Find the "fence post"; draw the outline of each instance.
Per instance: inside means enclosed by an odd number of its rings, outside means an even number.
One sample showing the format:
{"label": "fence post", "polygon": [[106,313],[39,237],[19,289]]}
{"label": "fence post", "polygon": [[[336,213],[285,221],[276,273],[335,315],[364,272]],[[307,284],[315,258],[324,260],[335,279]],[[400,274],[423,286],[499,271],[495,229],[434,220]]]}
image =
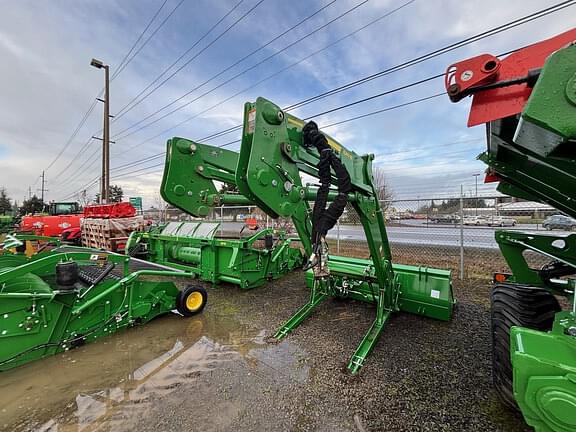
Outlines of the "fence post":
{"label": "fence post", "polygon": [[220,234],[222,237],[223,233],[223,206],[224,208],[223,204],[220,208]]}
{"label": "fence post", "polygon": [[461,185],[460,204],[460,273],[459,277],[461,281],[464,276],[464,227],[463,220],[464,216],[463,209],[463,185]]}
{"label": "fence post", "polygon": [[338,219],[337,222],[337,253],[340,254],[340,219]]}

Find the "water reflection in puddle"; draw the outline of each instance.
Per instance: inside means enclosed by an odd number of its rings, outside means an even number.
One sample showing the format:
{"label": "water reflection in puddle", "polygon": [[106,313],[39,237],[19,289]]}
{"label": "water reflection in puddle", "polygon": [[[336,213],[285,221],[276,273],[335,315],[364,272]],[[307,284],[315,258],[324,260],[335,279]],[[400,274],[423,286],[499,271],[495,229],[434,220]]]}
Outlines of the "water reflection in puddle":
{"label": "water reflection in puddle", "polygon": [[[231,362],[242,362],[256,375],[264,374],[275,381],[284,380],[304,382],[308,375],[308,368],[299,364],[302,352],[291,344],[269,345],[264,342],[265,330],[254,329],[230,319],[228,314],[205,313],[200,316],[186,319],[176,316],[165,316],[145,326],[128,330],[96,343],[0,374],[0,429],[9,431],[30,430],[67,432],[76,431],[114,430],[116,422],[122,422],[123,429],[127,427],[126,419],[134,419],[147,410],[156,399],[165,397],[181,386],[189,385],[200,375],[225,367]],[[222,405],[222,410],[235,408]]]}

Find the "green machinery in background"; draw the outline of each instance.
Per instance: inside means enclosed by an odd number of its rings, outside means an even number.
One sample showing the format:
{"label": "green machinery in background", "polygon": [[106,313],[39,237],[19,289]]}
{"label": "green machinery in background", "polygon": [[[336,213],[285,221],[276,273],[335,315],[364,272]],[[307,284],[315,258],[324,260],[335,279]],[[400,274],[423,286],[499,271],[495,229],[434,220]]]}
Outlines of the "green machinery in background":
{"label": "green machinery in background", "polygon": [[7,215],[0,215],[0,234],[4,233],[8,233],[14,230],[14,228],[16,224],[16,220],[13,216]]}
{"label": "green machinery in background", "polygon": [[[301,173],[318,178],[319,153],[315,148],[303,146],[302,129],[304,122],[282,111],[278,106],[261,97],[255,102],[245,104],[242,140],[239,153],[181,138],[174,138],[168,141],[166,162],[161,190],[164,200],[194,216],[200,217],[208,215],[211,208],[225,204],[256,205],[273,218],[291,218],[306,254],[312,255],[312,228],[310,203],[317,197],[317,188],[303,185]],[[358,372],[377,340],[387,320],[393,312],[404,311],[444,320],[450,320],[454,303],[451,286],[450,271],[416,266],[393,265],[382,212],[373,183],[372,166],[373,155],[360,156],[328,137],[326,138],[334,153],[341,160],[351,177],[352,192],[346,197],[359,215],[365,234],[371,259],[353,259],[331,256],[328,265],[330,274],[319,279],[307,274],[312,280],[309,301],[277,331],[276,338],[281,339],[303,322],[321,302],[331,297],[349,297],[368,302],[375,306],[376,318],[347,365],[352,374]],[[218,193],[214,181],[236,185],[240,194]],[[328,200],[334,200],[338,191],[330,190]],[[337,184],[334,177],[331,184]]]}
{"label": "green machinery in background", "polygon": [[[468,126],[487,124],[488,149],[478,157],[489,166],[487,180],[499,181],[498,191],[524,199],[548,203],[568,215],[576,218],[576,28],[550,39],[524,48],[501,60],[486,54],[449,66],[445,84],[451,100],[455,102],[468,95],[474,95]],[[532,231],[496,231],[496,239],[512,273],[495,275],[495,284],[492,295],[492,325],[493,377],[495,388],[505,403],[521,411],[527,423],[539,431],[576,431],[576,300],[574,294],[576,283],[576,234],[539,233]],[[548,264],[535,266],[529,255],[535,255],[548,259]],[[572,305],[566,310],[562,310],[556,296],[565,296]]]}
{"label": "green machinery in background", "polygon": [[129,254],[136,255],[150,261],[191,273],[201,280],[216,284],[223,282],[236,284],[245,289],[259,286],[269,280],[277,279],[286,273],[302,265],[303,257],[300,249],[291,247],[292,239],[287,237],[283,231],[276,231],[271,228],[254,231],[247,229],[224,231],[219,222],[169,222],[169,223],[152,229],[148,232],[133,232],[128,240],[126,249]]}
{"label": "green machinery in background", "polygon": [[207,296],[204,288],[189,286],[180,291],[172,278],[189,279],[190,274],[119,254],[86,248],[74,247],[56,247],[49,251],[42,251],[27,258],[22,249],[24,239],[12,236],[4,242],[4,252],[0,257],[0,371],[9,369],[37,359],[76,347],[136,324],[143,324],[160,315],[175,309],[183,315],[189,316],[201,311],[206,303]]}

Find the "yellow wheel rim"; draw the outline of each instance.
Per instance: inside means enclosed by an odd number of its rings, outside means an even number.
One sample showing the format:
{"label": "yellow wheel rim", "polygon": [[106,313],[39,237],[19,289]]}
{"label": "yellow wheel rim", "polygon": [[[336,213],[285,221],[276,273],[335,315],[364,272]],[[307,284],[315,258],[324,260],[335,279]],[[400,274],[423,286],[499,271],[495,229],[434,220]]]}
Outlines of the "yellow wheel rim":
{"label": "yellow wheel rim", "polygon": [[201,293],[196,291],[190,294],[186,299],[186,306],[189,311],[194,311],[198,309],[202,306],[203,302],[203,297]]}

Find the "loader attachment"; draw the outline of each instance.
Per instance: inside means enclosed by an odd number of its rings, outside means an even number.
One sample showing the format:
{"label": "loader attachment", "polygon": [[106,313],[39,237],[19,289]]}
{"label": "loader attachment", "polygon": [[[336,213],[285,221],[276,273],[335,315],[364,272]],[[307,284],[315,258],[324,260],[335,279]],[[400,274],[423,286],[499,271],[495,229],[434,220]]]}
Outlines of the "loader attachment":
{"label": "loader attachment", "polygon": [[[307,275],[310,297],[308,303],[301,308],[276,332],[275,338],[282,339],[311,315],[317,306],[329,297],[348,297],[376,305],[376,318],[350,361],[348,369],[356,374],[375,345],[388,318],[395,312],[404,311],[442,320],[450,319],[454,302],[449,271],[419,267],[393,265],[383,216],[373,182],[372,167],[373,155],[359,155],[343,146],[331,137],[316,129],[315,136],[325,143],[322,150],[310,144],[303,132],[305,122],[285,112],[271,102],[260,97],[254,103],[246,103],[244,109],[244,122],[240,149],[238,153],[179,138],[169,139],[162,191],[165,200],[195,216],[203,216],[209,213],[211,208],[224,204],[255,205],[271,217],[291,219],[307,258],[318,256],[318,242],[312,238],[316,228],[313,221],[315,213],[313,208],[321,209],[323,204],[339,202],[339,211],[343,210],[342,204],[348,202],[358,214],[366,237],[370,260],[358,260],[322,253],[321,271],[309,260],[313,268]],[[239,193],[217,193],[213,180],[235,185]],[[319,179],[321,186],[302,183],[303,174]],[[324,211],[330,213],[333,225],[337,206],[330,206]],[[327,172],[322,166],[327,160],[332,168]]]}

